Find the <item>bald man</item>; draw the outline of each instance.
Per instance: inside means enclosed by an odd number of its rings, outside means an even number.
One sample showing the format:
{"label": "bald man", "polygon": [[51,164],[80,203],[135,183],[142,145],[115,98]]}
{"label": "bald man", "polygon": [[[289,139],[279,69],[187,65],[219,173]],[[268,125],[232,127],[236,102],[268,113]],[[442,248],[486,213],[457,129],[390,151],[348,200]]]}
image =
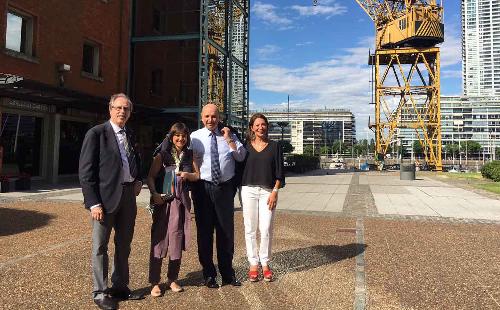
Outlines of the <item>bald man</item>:
{"label": "bald man", "polygon": [[232,132],[227,128],[218,129],[220,118],[217,105],[209,103],[202,108],[201,118],[204,128],[197,130],[191,134],[191,143],[195,161],[200,168],[200,180],[193,187],[193,198],[196,220],[199,261],[203,269],[203,274],[206,286],[210,288],[218,288],[219,286],[215,280],[217,275],[213,260],[213,235],[215,229],[218,267],[222,280],[222,285],[230,284],[234,286],[242,285],[236,278],[232,263],[234,251],[234,225],[235,161],[241,162],[245,159],[246,151],[242,144]]}

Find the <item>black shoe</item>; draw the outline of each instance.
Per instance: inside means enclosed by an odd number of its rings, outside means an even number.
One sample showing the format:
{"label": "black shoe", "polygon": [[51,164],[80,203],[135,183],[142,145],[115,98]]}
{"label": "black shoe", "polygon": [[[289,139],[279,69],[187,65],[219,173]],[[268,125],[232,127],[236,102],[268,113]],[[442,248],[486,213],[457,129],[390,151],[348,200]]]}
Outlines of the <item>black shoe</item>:
{"label": "black shoe", "polygon": [[225,285],[230,285],[238,287],[242,285],[240,281],[233,276],[231,279],[223,280],[222,279],[222,283],[223,287]]}
{"label": "black shoe", "polygon": [[94,299],[94,303],[101,309],[106,310],[113,310],[117,309],[117,305],[116,301],[109,297],[105,296],[103,298],[99,299]]}
{"label": "black shoe", "polygon": [[216,281],[214,277],[207,277],[205,280],[204,285],[209,288],[219,288],[219,286]]}
{"label": "black shoe", "polygon": [[111,288],[110,288],[108,293],[113,298],[119,300],[140,300],[145,298],[143,294],[134,293],[130,291],[131,290],[127,288],[119,290]]}

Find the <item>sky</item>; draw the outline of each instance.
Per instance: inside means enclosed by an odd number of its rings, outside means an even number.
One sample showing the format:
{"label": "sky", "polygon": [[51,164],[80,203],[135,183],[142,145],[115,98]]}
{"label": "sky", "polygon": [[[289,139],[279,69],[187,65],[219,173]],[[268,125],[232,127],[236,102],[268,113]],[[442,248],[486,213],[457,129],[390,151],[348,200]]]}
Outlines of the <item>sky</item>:
{"label": "sky", "polygon": [[[287,96],[290,95],[290,109],[350,109],[356,117],[356,128],[358,140],[373,136],[367,126],[369,115],[374,115],[374,105],[369,105],[371,98],[370,78],[372,69],[367,65],[369,50],[374,51],[374,23],[355,0],[318,0],[318,5],[313,7],[313,0],[264,0],[251,2],[250,24],[250,111],[282,110],[287,108]],[[461,39],[460,0],[443,0],[445,31],[445,42],[439,45],[441,49],[441,95],[458,95],[462,94],[461,73]]]}

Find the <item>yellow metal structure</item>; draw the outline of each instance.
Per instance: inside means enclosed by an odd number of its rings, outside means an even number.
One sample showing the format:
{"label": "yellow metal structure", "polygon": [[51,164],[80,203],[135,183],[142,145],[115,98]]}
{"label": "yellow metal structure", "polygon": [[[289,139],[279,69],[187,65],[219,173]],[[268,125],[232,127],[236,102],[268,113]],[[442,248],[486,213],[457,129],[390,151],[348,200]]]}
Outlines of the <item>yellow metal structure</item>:
{"label": "yellow metal structure", "polygon": [[397,132],[402,128],[409,128],[414,130],[415,136],[421,143],[426,162],[430,167],[438,171],[442,171],[441,144],[440,81],[440,55],[439,48],[433,46],[444,41],[444,29],[442,21],[443,8],[437,4],[435,0],[356,0],[375,23],[376,33],[376,49],[375,54],[370,56],[370,64],[374,66],[375,124],[370,124],[370,128],[375,131],[376,151],[383,159],[391,144],[395,142]]}
{"label": "yellow metal structure", "polygon": [[[207,97],[208,101],[217,105],[220,112],[223,112],[224,103],[224,88],[225,90],[223,56],[213,45],[208,45],[208,90]],[[208,36],[216,43],[221,46],[224,46],[224,36],[225,32],[224,17],[224,9],[225,11],[224,2],[216,1],[211,4],[210,8]]]}

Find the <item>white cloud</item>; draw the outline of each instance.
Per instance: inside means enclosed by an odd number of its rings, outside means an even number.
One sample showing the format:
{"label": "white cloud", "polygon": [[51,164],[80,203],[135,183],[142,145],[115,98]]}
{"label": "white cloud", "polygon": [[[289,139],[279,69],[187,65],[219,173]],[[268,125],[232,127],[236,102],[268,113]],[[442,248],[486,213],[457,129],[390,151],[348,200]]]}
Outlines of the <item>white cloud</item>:
{"label": "white cloud", "polygon": [[309,41],[305,41],[307,42],[301,42],[294,44],[297,46],[304,46],[313,44],[315,42]]}
{"label": "white cloud", "polygon": [[[321,61],[309,63],[299,67],[290,68],[274,65],[257,65],[251,69],[251,82],[255,90],[267,91],[277,93],[290,94],[291,98],[290,105],[291,109],[304,108],[310,109],[337,108],[349,109],[355,114],[358,132],[362,133],[368,122],[368,115],[373,115],[373,106],[369,105],[371,97],[369,81],[371,70],[366,64],[370,45],[365,44],[371,40],[363,39],[359,46],[344,50],[343,55],[333,56]],[[253,99],[255,103],[255,108],[286,108],[286,102],[277,103],[265,102],[257,102]]]}
{"label": "white cloud", "polygon": [[256,49],[256,53],[259,59],[263,60],[267,60],[278,53],[281,49],[280,47],[275,45],[267,44],[260,48],[258,48]]}
{"label": "white cloud", "polygon": [[277,7],[271,4],[266,4],[259,1],[253,5],[252,10],[255,17],[259,19],[268,24],[275,25],[279,27],[279,29],[287,29],[292,28],[292,20],[286,17],[278,15],[276,11]]}
{"label": "white cloud", "polygon": [[442,79],[451,78],[461,78],[462,74],[462,71],[460,70],[442,70],[441,73],[441,77]]}
{"label": "white cloud", "polygon": [[458,24],[451,23],[445,25],[445,41],[441,45],[441,67],[445,67],[455,65],[461,63],[462,51],[460,25]]}
{"label": "white cloud", "polygon": [[[300,16],[313,16],[320,15],[325,16],[328,18],[337,15],[341,15],[347,12],[347,8],[333,1],[324,1],[316,6],[304,6],[294,5],[290,8],[298,12]],[[333,5],[325,5],[330,3]]]}

